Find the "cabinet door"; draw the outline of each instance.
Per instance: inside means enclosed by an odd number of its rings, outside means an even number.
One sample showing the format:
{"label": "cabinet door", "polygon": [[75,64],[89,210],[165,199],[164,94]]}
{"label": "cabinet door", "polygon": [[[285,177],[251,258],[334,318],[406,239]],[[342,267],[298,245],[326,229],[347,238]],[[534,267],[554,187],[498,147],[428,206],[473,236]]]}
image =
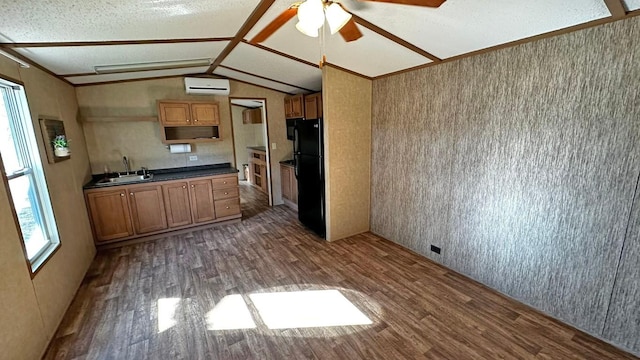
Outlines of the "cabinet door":
{"label": "cabinet door", "polygon": [[134,235],[125,189],[120,190],[110,190],[93,192],[87,194],[87,200],[92,224],[96,241],[108,241],[127,237]]}
{"label": "cabinet door", "polygon": [[304,95],[301,94],[291,97],[291,111],[292,117],[296,118],[300,118],[304,117],[304,105],[303,96]]}
{"label": "cabinet door", "polygon": [[284,100],[285,118],[292,118],[292,107],[291,98],[289,97],[285,97]]}
{"label": "cabinet door", "polygon": [[134,228],[137,234],[142,234],[167,229],[167,222],[161,186],[148,186],[128,189]]}
{"label": "cabinet door", "polygon": [[175,227],[192,224],[192,220],[188,182],[180,182],[162,186],[167,217],[168,227]]}
{"label": "cabinet door", "polygon": [[315,95],[309,95],[304,97],[305,105],[305,119],[313,119],[317,118],[317,99]]}
{"label": "cabinet door", "polygon": [[267,170],[265,165],[260,165],[261,185],[260,185],[263,192],[267,193],[268,191]]}
{"label": "cabinet door", "polygon": [[219,113],[218,104],[212,103],[191,103],[192,124],[195,125],[200,126],[219,125],[220,121],[219,118]]}
{"label": "cabinet door", "polygon": [[166,126],[185,126],[191,124],[191,115],[189,103],[169,102],[159,102],[159,117],[162,124]]}
{"label": "cabinet door", "polygon": [[282,165],[280,166],[281,174],[281,184],[282,196],[284,199],[291,200],[291,168],[287,166]]}
{"label": "cabinet door", "polygon": [[242,111],[243,117],[243,124],[250,124],[252,119],[250,109],[246,109]]}
{"label": "cabinet door", "polygon": [[216,218],[214,209],[213,190],[211,180],[197,180],[189,182],[190,190],[192,216],[195,223],[210,221]]}

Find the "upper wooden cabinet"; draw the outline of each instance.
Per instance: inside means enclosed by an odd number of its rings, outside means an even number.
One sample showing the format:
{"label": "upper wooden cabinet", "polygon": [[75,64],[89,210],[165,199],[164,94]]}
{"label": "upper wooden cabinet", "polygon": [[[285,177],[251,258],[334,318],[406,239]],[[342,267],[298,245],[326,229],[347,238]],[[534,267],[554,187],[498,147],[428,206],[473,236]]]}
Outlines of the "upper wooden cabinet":
{"label": "upper wooden cabinet", "polygon": [[314,119],[321,118],[323,109],[322,106],[322,93],[317,93],[308,95],[304,96],[305,104],[304,109],[305,113],[305,119]]}
{"label": "upper wooden cabinet", "polygon": [[162,141],[167,144],[178,143],[192,143],[217,141],[221,140],[220,120],[218,103],[197,101],[185,101],[163,100],[158,102],[158,111],[161,128]]}
{"label": "upper wooden cabinet", "polygon": [[290,96],[285,97],[284,102],[285,112],[285,116],[287,119],[292,118],[304,118],[304,97],[301,93],[296,95]]}
{"label": "upper wooden cabinet", "polygon": [[243,110],[243,124],[255,124],[262,123],[262,108],[255,108],[253,109],[247,109]]}

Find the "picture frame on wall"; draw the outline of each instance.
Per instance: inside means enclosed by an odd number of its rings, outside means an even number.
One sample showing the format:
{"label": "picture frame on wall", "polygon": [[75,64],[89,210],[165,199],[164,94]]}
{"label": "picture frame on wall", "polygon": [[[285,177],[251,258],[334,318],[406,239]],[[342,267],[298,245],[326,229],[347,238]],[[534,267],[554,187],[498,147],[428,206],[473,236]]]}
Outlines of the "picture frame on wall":
{"label": "picture frame on wall", "polygon": [[45,149],[48,161],[51,165],[52,164],[71,159],[71,154],[69,148],[69,140],[66,135],[63,121],[58,119],[45,117],[39,117],[40,126],[44,142],[45,142]]}

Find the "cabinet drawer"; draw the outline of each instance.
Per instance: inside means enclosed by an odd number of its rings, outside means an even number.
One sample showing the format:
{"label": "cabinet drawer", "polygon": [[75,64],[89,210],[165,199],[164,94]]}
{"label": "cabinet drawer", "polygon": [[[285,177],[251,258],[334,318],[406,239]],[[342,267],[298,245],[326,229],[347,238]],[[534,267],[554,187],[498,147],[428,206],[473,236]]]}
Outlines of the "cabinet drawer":
{"label": "cabinet drawer", "polygon": [[238,198],[239,196],[239,192],[238,188],[227,188],[223,189],[215,190],[213,192],[214,200],[219,200],[233,198]]}
{"label": "cabinet drawer", "polygon": [[229,187],[234,187],[238,186],[238,181],[237,174],[233,176],[217,178],[212,179],[214,189],[219,189]]}
{"label": "cabinet drawer", "polygon": [[216,218],[220,218],[240,214],[240,205],[239,200],[236,196],[236,198],[215,201],[215,206]]}

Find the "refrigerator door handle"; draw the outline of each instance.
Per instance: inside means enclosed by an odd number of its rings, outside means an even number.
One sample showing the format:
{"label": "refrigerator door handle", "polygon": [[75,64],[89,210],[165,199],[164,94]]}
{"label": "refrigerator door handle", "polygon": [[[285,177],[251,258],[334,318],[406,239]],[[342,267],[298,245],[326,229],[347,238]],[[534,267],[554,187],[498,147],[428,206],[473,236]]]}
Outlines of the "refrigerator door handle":
{"label": "refrigerator door handle", "polygon": [[294,163],[295,161],[294,170],[294,174],[296,178],[297,180],[298,178],[299,172],[298,167],[299,169],[299,165],[298,156],[294,154]]}
{"label": "refrigerator door handle", "polygon": [[297,154],[299,151],[299,141],[298,128],[296,127],[294,127],[294,154]]}

